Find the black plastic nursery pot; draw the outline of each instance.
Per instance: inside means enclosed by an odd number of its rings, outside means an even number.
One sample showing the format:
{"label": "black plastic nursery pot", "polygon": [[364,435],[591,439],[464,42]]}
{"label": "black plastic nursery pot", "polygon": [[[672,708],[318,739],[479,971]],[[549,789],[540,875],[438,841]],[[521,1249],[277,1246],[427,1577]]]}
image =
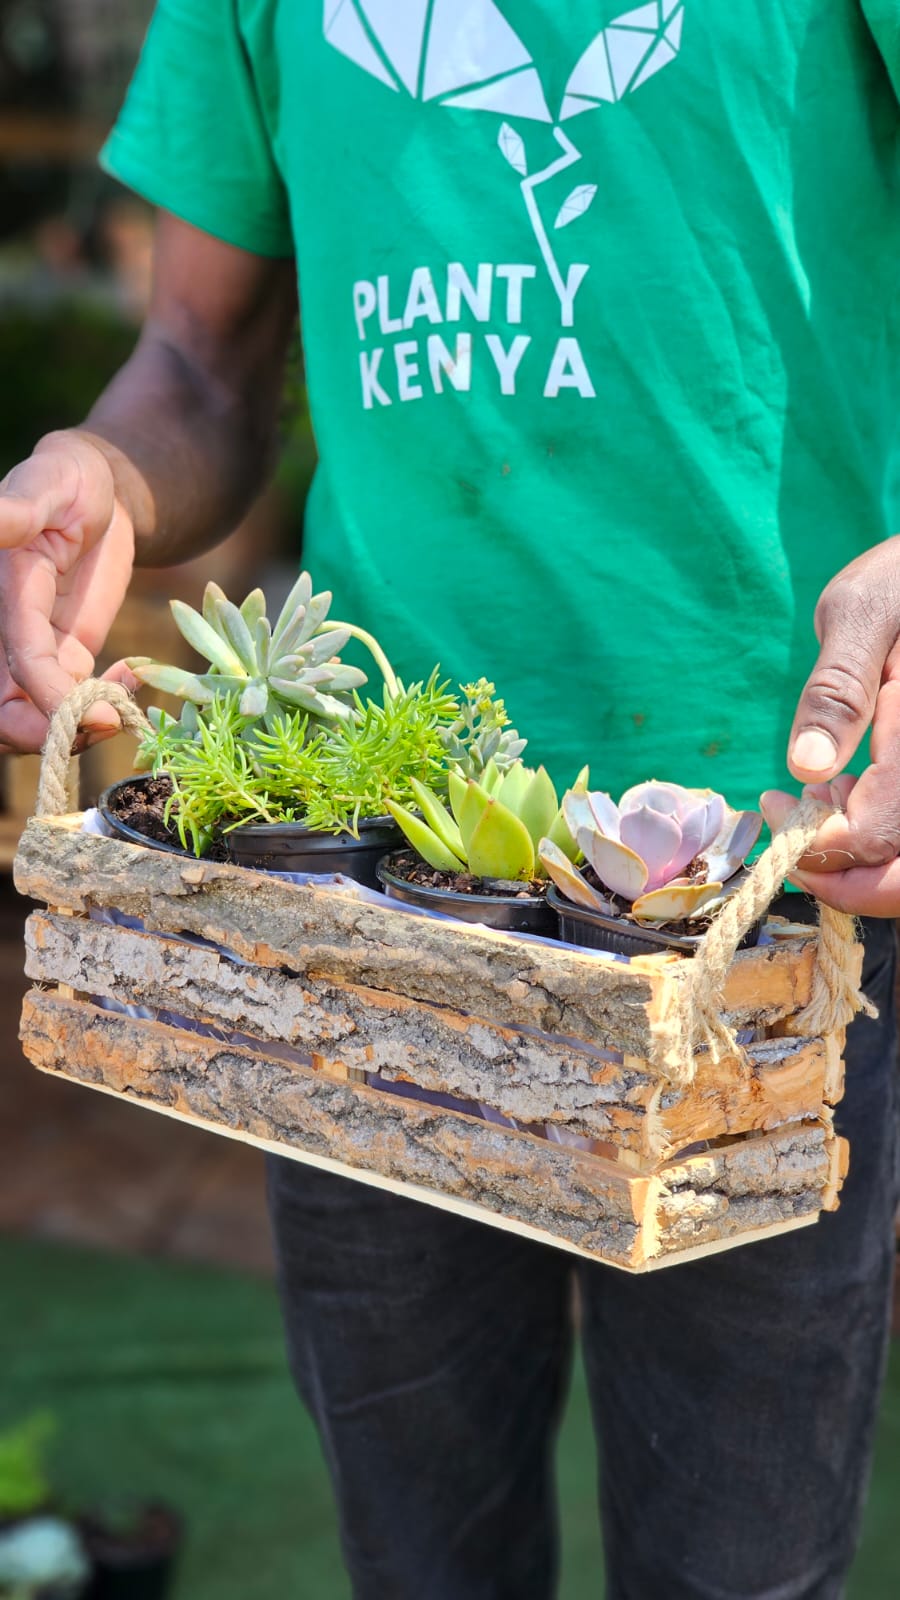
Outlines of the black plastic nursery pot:
{"label": "black plastic nursery pot", "polygon": [[234,828],[223,836],[229,860],[240,865],[264,870],[310,874],[342,874],[367,887],[379,889],[376,866],[383,855],[399,844],[402,834],[393,819],[387,816],[360,820],[358,838],[347,832],[332,834],[317,832],[299,824],[250,824]]}
{"label": "black plastic nursery pot", "polygon": [[378,863],[377,876],[387,896],[415,907],[503,931],[524,933],[553,938],[555,933],[555,918],[547,903],[546,895],[481,895],[428,887],[410,882],[396,870],[404,855],[387,855]]}
{"label": "black plastic nursery pot", "polygon": [[[628,956],[655,954],[671,951],[689,955],[695,954],[704,934],[680,935],[638,925],[624,918],[614,918],[568,901],[551,885],[547,896],[548,904],[558,919],[559,936],[563,941],[583,947]],[[748,932],[739,948],[747,948],[758,943],[761,927],[759,922]]]}
{"label": "black plastic nursery pot", "polygon": [[[311,874],[342,874],[367,887],[379,889],[375,866],[382,855],[400,844],[403,834],[390,816],[360,820],[358,838],[347,832],[329,834],[312,830],[299,823],[241,825],[224,834],[222,840],[228,859],[235,864],[262,870]],[[166,842],[142,832],[117,815],[117,802],[127,790],[147,789],[155,781],[151,774],[138,774],[111,785],[100,796],[97,807],[104,821],[117,836],[130,842],[171,853],[194,856],[190,848],[184,849],[177,840]]]}
{"label": "black plastic nursery pot", "polygon": [[102,792],[97,802],[97,809],[106,824],[116,836],[129,842],[170,853],[193,856],[193,851],[183,848],[179,841],[167,842],[142,832],[123,820],[117,813],[117,803],[129,790],[136,791],[147,789],[156,781],[150,773],[134,775],[116,782]]}
{"label": "black plastic nursery pot", "polygon": [[167,1506],[147,1506],[139,1524],[130,1535],[116,1533],[103,1522],[85,1517],[81,1530],[92,1568],[93,1575],[84,1600],[166,1600],[171,1591],[177,1560],[183,1540],[183,1525],[177,1514]]}

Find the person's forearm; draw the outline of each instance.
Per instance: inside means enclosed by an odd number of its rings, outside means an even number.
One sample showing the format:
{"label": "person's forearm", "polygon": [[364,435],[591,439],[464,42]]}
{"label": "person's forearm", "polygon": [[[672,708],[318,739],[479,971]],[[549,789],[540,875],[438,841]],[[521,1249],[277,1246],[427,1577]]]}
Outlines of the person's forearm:
{"label": "person's forearm", "polygon": [[152,306],[136,349],[93,407],[81,428],[42,439],[37,451],[70,449],[77,438],[82,455],[89,445],[100,451],[112,470],[114,494],[134,529],[137,562],[165,566],[200,553],[230,533],[261,488],[275,460],[285,357],[298,310],[294,263],[255,256],[199,232],[164,212],[157,225]]}
{"label": "person's forearm", "polygon": [[[267,406],[257,390],[253,406],[239,391],[177,349],[149,324],[132,356],[102,394],[77,433],[100,448],[112,468],[116,494],[134,526],[136,559],[142,565],[165,565],[185,560],[216,543],[234,528],[262,486],[275,458],[277,427],[276,387]],[[57,433],[41,441],[38,450],[65,447],[68,435]]]}
{"label": "person's forearm", "polygon": [[[151,311],[137,348],[80,427],[48,435],[0,481],[0,751],[37,751],[47,735],[48,718],[74,686],[92,672],[130,582],[135,557],[146,565],[168,565],[201,552],[231,531],[261,486],[274,457],[285,357],[297,311],[295,264],[240,250],[164,212],[158,221]],[[115,714],[95,710],[87,736],[106,736],[116,724]],[[127,682],[125,663],[107,669],[114,681]]]}

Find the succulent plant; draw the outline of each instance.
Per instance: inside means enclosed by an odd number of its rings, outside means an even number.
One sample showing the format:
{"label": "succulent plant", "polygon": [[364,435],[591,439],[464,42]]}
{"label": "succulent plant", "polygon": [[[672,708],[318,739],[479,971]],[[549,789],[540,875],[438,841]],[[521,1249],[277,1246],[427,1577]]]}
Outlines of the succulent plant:
{"label": "succulent plant", "polygon": [[0,1593],[25,1600],[40,1600],[41,1596],[52,1595],[61,1600],[82,1595],[90,1573],[89,1560],[75,1526],[56,1516],[39,1516],[0,1530]]}
{"label": "succulent plant", "polygon": [[[563,799],[562,814],[572,835],[604,889],[628,903],[629,914],[638,922],[657,924],[690,919],[709,914],[740,882],[739,870],[759,835],[763,821],[758,812],[735,812],[718,792],[653,781],[630,788],[616,805],[607,793],[572,790]],[[540,843],[540,859],[549,876],[568,899],[588,908],[615,915],[618,908],[591,884],[550,836]]]}
{"label": "succulent plant", "polygon": [[268,621],[264,591],[256,589],[237,607],[213,581],[206,585],[201,613],[178,599],[170,602],[173,618],[183,638],[209,662],[209,670],[200,674],[138,656],[127,663],[139,681],[200,706],[209,706],[217,693],[236,691],[242,715],[261,719],[276,709],[299,708],[324,721],[345,718],[351,713],[350,692],[367,681],[365,672],[340,662],[340,653],[353,635],[366,645],[379,667],[391,692],[396,690],[396,680],[389,663],[373,637],[354,625],[327,620],[332,597],[328,590],[314,596],[310,576],[303,572],[288,596],[274,626]]}
{"label": "succulent plant", "polygon": [[[473,876],[509,881],[528,881],[544,875],[537,854],[538,842],[546,835],[564,860],[576,854],[576,845],[561,814],[557,793],[544,767],[529,769],[519,760],[503,771],[489,758],[480,782],[451,769],[448,775],[449,810],[432,790],[414,779],[411,784],[421,816],[390,801],[388,808],[419,855],[436,870],[462,872],[468,870]],[[588,774],[585,768],[571,793],[585,792]]]}
{"label": "succulent plant", "polygon": [[31,1415],[0,1433],[0,1523],[33,1513],[48,1502],[51,1492],[45,1461],[47,1444],[55,1431],[55,1422],[52,1414],[42,1411]]}
{"label": "succulent plant", "polygon": [[490,762],[501,774],[518,761],[527,744],[509,724],[510,720],[503,699],[497,697],[494,683],[482,678],[473,683],[461,685],[463,698],[459,717],[442,734],[448,762],[464,777],[481,781]]}
{"label": "succulent plant", "polygon": [[196,730],[166,716],[144,738],[137,754],[140,767],[168,777],[174,788],[165,819],[177,827],[182,843],[202,855],[220,826],[224,832],[250,821],[272,824],[300,821],[315,831],[358,833],[359,820],[384,816],[387,798],[402,805],[414,804],[412,779],[445,789],[447,776],[441,740],[442,728],[455,716],[459,703],[434,671],[427,681],[401,687],[393,696],[384,685],[381,701],[355,699],[353,715],[345,720],[315,723],[301,710],[274,714],[267,729],[242,717],[235,693],[217,695],[209,708],[186,707],[196,718]]}

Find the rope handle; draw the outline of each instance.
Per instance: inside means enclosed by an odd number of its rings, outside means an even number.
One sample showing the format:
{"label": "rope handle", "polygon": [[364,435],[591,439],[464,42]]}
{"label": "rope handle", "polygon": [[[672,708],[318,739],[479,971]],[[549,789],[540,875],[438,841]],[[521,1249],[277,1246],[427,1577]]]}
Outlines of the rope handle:
{"label": "rope handle", "polygon": [[[726,976],[742,939],[763,915],[833,809],[809,798],[802,800],[710,924],[694,957],[684,962],[665,990],[664,1010],[655,1025],[651,1061],[672,1083],[689,1084],[695,1075],[694,1052],[705,1048],[715,1061],[734,1056],[749,1071],[746,1054],[721,1017]],[[856,925],[853,917],[819,903],[819,938],[810,1003],[793,1021],[793,1028],[815,1036],[843,1028],[859,1010],[872,1018],[878,1011],[859,989],[856,956]],[[92,705],[102,701],[113,706],[125,728],[141,736],[151,726],[129,692],[119,684],[89,678],[70,691],[52,717],[44,748],[35,815],[42,817],[62,815],[70,809],[67,779],[71,754],[83,716]]]}
{"label": "rope handle", "polygon": [[69,775],[72,752],[83,717],[89,708],[99,702],[109,704],[116,711],[124,728],[140,736],[151,729],[151,725],[131,694],[121,684],[90,678],[75,686],[63,700],[52,717],[43,749],[41,769],[35,812],[37,817],[50,817],[64,815],[73,808],[69,790]]}
{"label": "rope handle", "polygon": [[[655,1028],[653,1062],[673,1083],[690,1084],[695,1074],[694,1052],[704,1048],[716,1062],[730,1055],[749,1071],[747,1055],[721,1017],[727,972],[744,937],[764,913],[809,847],[823,822],[835,809],[811,798],[802,799],[751,869],[741,887],[728,898],[708,928],[694,958],[686,964],[668,991],[668,1002]],[[816,1037],[845,1027],[858,1011],[875,1018],[877,1009],[860,990],[855,919],[818,901],[819,935],[810,1002],[792,1021],[792,1030]]]}

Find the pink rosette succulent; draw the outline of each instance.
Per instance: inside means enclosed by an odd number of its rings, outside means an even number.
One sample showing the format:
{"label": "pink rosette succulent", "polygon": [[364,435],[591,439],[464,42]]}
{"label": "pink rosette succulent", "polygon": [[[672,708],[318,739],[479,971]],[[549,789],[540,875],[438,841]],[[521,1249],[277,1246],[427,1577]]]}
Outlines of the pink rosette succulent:
{"label": "pink rosette succulent", "polygon": [[[606,891],[629,903],[628,912],[637,922],[658,924],[690,919],[711,912],[726,894],[738,887],[741,867],[761,832],[762,818],[758,812],[737,812],[717,793],[653,780],[628,789],[617,804],[605,793],[572,789],[563,800],[562,813],[574,840]],[[574,903],[612,915],[617,910],[547,838],[538,851],[545,870],[563,894]]]}

